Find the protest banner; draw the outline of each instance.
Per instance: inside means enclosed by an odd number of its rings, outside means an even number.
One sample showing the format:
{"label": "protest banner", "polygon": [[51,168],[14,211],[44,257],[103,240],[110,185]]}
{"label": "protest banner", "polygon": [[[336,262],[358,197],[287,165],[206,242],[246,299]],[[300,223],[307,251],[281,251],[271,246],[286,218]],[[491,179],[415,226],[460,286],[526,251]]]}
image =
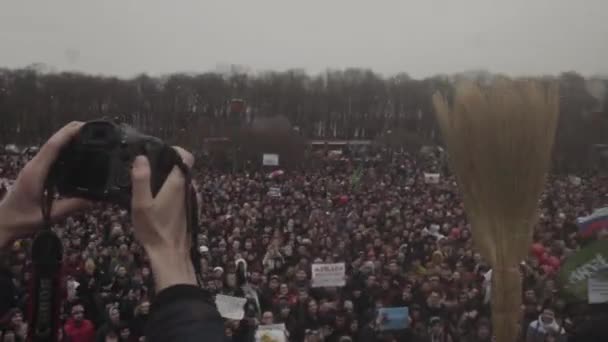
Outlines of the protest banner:
{"label": "protest banner", "polygon": [[577,218],[576,222],[579,228],[579,233],[584,237],[590,237],[596,232],[603,229],[608,229],[608,207],[603,207],[605,208],[596,209],[591,215]]}
{"label": "protest banner", "polygon": [[562,266],[558,275],[558,280],[564,293],[579,300],[588,300],[588,279],[596,275],[600,272],[608,269],[608,241],[604,240],[600,240],[594,242],[568,258]]}
{"label": "protest banner", "polygon": [[236,297],[217,294],[215,302],[217,307],[220,314],[223,318],[235,320],[242,320],[244,316],[244,306],[248,300],[245,298]]}
{"label": "protest banner", "polygon": [[335,263],[331,264],[312,264],[312,287],[341,287],[345,285],[345,263]]}
{"label": "protest banner", "polygon": [[263,159],[262,161],[264,166],[278,166],[279,164],[279,155],[277,154],[263,154]]}
{"label": "protest banner", "polygon": [[424,180],[426,184],[438,184],[440,179],[440,174],[438,173],[424,173]]}
{"label": "protest banner", "polygon": [[286,329],[284,324],[273,324],[271,325],[263,325],[259,326],[255,334],[255,342],[287,342]]}
{"label": "protest banner", "polygon": [[602,275],[598,274],[598,275],[593,276],[588,279],[588,300],[589,304],[597,304],[608,303],[608,275],[604,274]]}
{"label": "protest banner", "polygon": [[396,307],[394,308],[383,308],[379,309],[378,314],[378,326],[381,331],[398,330],[406,329],[409,325],[409,311],[408,307]]}
{"label": "protest banner", "polygon": [[281,189],[278,187],[270,187],[268,193],[266,194],[270,197],[281,197]]}

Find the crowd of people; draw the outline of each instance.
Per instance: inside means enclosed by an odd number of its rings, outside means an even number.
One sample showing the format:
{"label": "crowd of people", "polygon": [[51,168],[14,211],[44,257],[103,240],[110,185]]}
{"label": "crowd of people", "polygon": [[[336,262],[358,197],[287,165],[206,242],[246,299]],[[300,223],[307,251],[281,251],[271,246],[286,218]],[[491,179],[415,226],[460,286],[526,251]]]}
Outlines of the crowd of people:
{"label": "crowd of people", "polygon": [[[201,253],[200,266],[204,287],[212,293],[248,298],[243,319],[225,321],[226,341],[254,341],[258,325],[284,324],[289,341],[318,341],[339,342],[396,341],[467,342],[492,340],[489,298],[491,283],[490,267],[475,250],[455,180],[443,172],[438,181],[429,182],[424,173],[444,171],[437,156],[401,152],[390,157],[365,160],[321,158],[314,169],[285,171],[269,177],[269,170],[229,173],[198,166],[194,177],[199,191],[200,232],[195,243]],[[154,294],[154,282],[146,255],[133,237],[127,211],[99,203],[92,210],[68,218],[54,227],[64,245],[65,303],[62,308],[63,341],[142,341],[144,328]],[[577,234],[575,219],[607,204],[608,183],[598,175],[585,175],[575,181],[565,176],[551,176],[542,200],[534,235],[535,248],[521,265],[523,279],[521,340],[533,342],[573,339],[590,325],[596,316],[589,304],[569,302],[560,295],[556,275],[562,262],[585,242]],[[24,341],[27,334],[27,284],[31,276],[30,239],[23,239],[13,243],[0,260],[1,341]],[[311,286],[311,264],[344,262],[346,266],[346,286],[323,288]],[[0,199],[28,158],[22,155],[1,155],[0,163]],[[378,308],[407,307],[409,312],[405,330],[381,330]],[[270,187],[280,191],[269,194]]]}

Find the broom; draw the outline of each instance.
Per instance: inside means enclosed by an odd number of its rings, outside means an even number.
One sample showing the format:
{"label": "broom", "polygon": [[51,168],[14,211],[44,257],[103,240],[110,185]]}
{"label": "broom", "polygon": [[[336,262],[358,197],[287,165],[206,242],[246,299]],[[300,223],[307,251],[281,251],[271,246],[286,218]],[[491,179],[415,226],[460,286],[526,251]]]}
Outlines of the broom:
{"label": "broom", "polygon": [[471,224],[474,245],[492,266],[492,312],[493,330],[498,342],[516,341],[521,301],[521,278],[519,272],[519,264],[527,255],[528,248],[532,241],[532,229],[536,219],[537,206],[546,179],[557,123],[559,107],[558,87],[556,83],[531,80],[513,80],[501,78],[493,81],[491,85],[482,87],[472,82],[460,83],[456,86],[453,101],[449,102],[446,96],[434,94],[433,102],[440,127],[448,149],[449,161],[462,193],[466,211]]}

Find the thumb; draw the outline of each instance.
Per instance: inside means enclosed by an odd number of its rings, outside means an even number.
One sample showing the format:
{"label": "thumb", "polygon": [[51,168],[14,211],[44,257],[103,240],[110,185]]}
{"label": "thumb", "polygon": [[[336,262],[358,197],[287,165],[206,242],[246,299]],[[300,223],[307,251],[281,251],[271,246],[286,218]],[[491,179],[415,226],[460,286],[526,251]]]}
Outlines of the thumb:
{"label": "thumb", "polygon": [[134,161],[131,173],[132,183],[132,208],[134,211],[149,208],[152,204],[153,198],[151,192],[151,186],[150,182],[151,172],[148,160],[145,156],[137,156]]}

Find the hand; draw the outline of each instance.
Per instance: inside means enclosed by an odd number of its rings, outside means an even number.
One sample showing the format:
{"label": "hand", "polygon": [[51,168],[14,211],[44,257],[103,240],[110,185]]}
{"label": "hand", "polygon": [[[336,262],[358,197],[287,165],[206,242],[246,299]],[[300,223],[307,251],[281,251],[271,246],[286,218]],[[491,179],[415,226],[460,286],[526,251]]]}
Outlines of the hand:
{"label": "hand", "polygon": [[[190,256],[190,241],[187,229],[185,198],[185,179],[183,173],[178,167],[174,167],[156,196],[152,197],[150,181],[151,171],[147,157],[139,156],[134,160],[131,177],[133,186],[132,203],[132,218],[135,237],[147,252],[156,281],[156,288],[157,292],[172,285],[183,284],[197,285],[196,278]],[[174,147],[187,166],[191,168],[195,160],[190,153],[179,147]]]}
{"label": "hand", "polygon": [[[66,145],[82,126],[83,122],[71,122],[55,133],[40,149],[36,156],[26,164],[19,174],[12,189],[0,204],[0,248],[13,239],[33,233],[42,225],[43,221],[41,210],[42,195],[45,181],[50,168],[57,157],[62,147]],[[88,206],[89,202],[82,199],[63,199],[54,201],[50,219],[55,220]]]}

